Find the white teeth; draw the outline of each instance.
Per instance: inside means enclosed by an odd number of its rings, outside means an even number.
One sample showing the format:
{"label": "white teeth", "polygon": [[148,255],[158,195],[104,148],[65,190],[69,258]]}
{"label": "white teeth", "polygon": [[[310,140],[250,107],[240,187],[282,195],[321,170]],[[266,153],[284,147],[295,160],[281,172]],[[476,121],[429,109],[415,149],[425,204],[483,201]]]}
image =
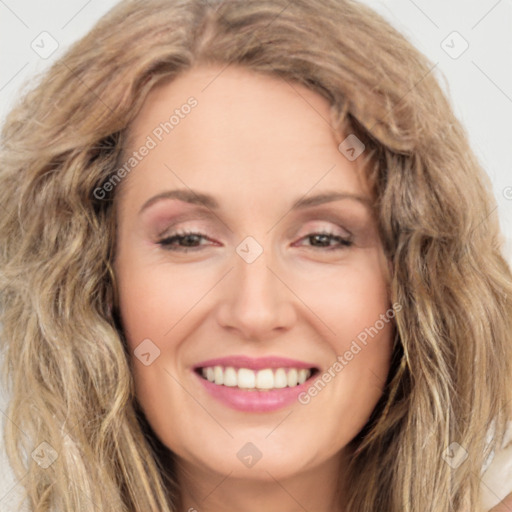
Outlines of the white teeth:
{"label": "white teeth", "polygon": [[256,387],[260,389],[270,389],[274,388],[274,374],[272,369],[265,369],[257,372],[256,381]]}
{"label": "white teeth", "polygon": [[237,375],[238,379],[238,387],[243,388],[251,389],[255,387],[255,382],[256,380],[254,371],[244,368],[240,368]]}
{"label": "white teeth", "polygon": [[307,369],[285,368],[280,368],[274,369],[268,368],[257,371],[245,368],[236,369],[232,367],[215,366],[211,367],[202,368],[201,374],[205,379],[218,385],[224,385],[230,387],[237,387],[243,389],[257,389],[264,390],[279,389],[287,387],[294,387],[304,383],[311,375],[311,370]]}
{"label": "white teeth", "polygon": [[280,369],[277,369],[274,375],[274,387],[277,388],[283,388],[287,386],[287,378],[285,370],[282,368],[278,368]]}
{"label": "white teeth", "polygon": [[302,384],[307,380],[308,376],[307,374],[308,370],[304,369],[300,369],[298,372],[298,383],[301,384]]}
{"label": "white teeth", "polygon": [[288,387],[292,387],[297,385],[297,381],[298,373],[296,369],[291,369],[288,371],[287,378],[287,383]]}
{"label": "white teeth", "polygon": [[215,384],[220,385],[224,384],[223,383],[223,368],[220,366],[216,366],[213,368],[214,372],[214,380]]}
{"label": "white teeth", "polygon": [[223,383],[225,386],[232,387],[236,387],[238,383],[237,380],[237,374],[234,368],[230,367],[227,367],[224,371],[223,379]]}

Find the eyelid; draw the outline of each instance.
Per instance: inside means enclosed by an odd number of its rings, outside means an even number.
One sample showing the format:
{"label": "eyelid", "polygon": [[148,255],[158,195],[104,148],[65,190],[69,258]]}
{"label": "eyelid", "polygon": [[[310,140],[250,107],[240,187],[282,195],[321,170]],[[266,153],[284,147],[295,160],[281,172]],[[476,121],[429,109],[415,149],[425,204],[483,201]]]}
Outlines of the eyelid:
{"label": "eyelid", "polygon": [[211,223],[207,223],[200,226],[198,224],[194,224],[194,221],[203,220],[195,217],[190,220],[181,216],[178,218],[174,218],[171,224],[165,224],[165,229],[160,230],[155,234],[159,238],[167,236],[172,236],[177,232],[181,232],[185,231],[190,232],[200,232],[204,234],[208,233],[208,237],[214,230]]}
{"label": "eyelid", "polygon": [[332,233],[333,235],[352,240],[354,236],[354,232],[346,227],[345,228],[346,223],[336,216],[323,216],[319,218],[316,215],[315,218],[309,218],[299,222],[298,228],[295,223],[287,230],[286,235],[287,238],[300,239],[313,233],[328,232]]}
{"label": "eyelid", "polygon": [[[326,236],[331,240],[335,240],[338,245],[330,246],[331,245],[318,247],[310,244],[311,249],[318,253],[324,253],[328,254],[333,253],[337,254],[341,250],[346,249],[354,245],[353,235],[348,236],[337,234],[334,229],[310,228],[305,235],[298,237],[297,241],[292,244],[292,246],[302,247],[301,242],[309,240],[315,236]],[[214,241],[207,234],[198,230],[192,230],[185,229],[174,231],[160,239],[156,242],[165,250],[178,254],[180,253],[185,254],[198,252],[206,246],[211,245],[201,243],[197,246],[189,246],[172,245],[171,241],[178,241],[188,236],[194,236],[198,237],[203,241]],[[214,245],[219,245],[214,242]]]}
{"label": "eyelid", "polygon": [[[338,236],[352,239],[354,232],[346,227],[347,223],[343,221],[341,217],[330,212],[323,213],[304,216],[296,222],[285,232],[285,236],[289,238],[301,238],[315,232],[328,231]],[[211,239],[219,237],[219,232],[212,222],[208,215],[199,217],[185,214],[172,219],[171,223],[166,225],[165,229],[158,230],[155,237],[160,240],[164,238],[185,232],[201,233],[206,237]],[[200,224],[193,221],[201,221],[201,226]]]}
{"label": "eyelid", "polygon": [[147,230],[155,237],[161,237],[167,232],[176,229],[181,229],[182,224],[191,225],[195,228],[202,226],[201,229],[216,229],[217,223],[220,223],[220,228],[230,230],[223,221],[209,212],[198,208],[190,209],[183,211],[178,211],[168,208],[160,208],[156,207],[153,209],[148,209],[142,216],[142,223],[143,229]]}
{"label": "eyelid", "polygon": [[[304,222],[301,228],[308,232],[316,230],[333,230],[333,223],[335,229],[343,231],[347,236],[352,236],[352,232],[342,225],[340,219],[327,220],[324,218],[320,219],[313,219]],[[313,223],[313,225],[310,224]]]}

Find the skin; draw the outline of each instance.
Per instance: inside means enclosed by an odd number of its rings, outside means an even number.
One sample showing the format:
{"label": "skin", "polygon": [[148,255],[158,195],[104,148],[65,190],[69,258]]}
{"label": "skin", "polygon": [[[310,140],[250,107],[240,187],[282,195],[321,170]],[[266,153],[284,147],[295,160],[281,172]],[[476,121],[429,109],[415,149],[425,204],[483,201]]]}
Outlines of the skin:
{"label": "skin", "polygon": [[511,493],[501,502],[496,506],[492,508],[490,512],[508,512],[512,511],[512,493]]}
{"label": "skin", "polygon": [[[346,352],[355,338],[389,309],[389,270],[369,204],[373,200],[358,160],[351,162],[343,156],[329,124],[329,104],[324,98],[305,87],[243,69],[200,66],[152,90],[133,123],[127,156],[142,145],[155,128],[193,95],[199,104],[128,174],[115,194],[118,225],[115,269],[119,289],[121,321],[131,353],[147,337],[160,349],[160,355],[148,367],[133,355],[133,369],[137,397],[157,437],[176,454],[182,501],[180,510],[268,512],[307,510],[322,512],[343,510],[336,502],[337,479],[343,476],[348,454],[346,446],[363,427],[381,395],[389,369],[394,325],[389,321],[307,405],[296,402],[276,412],[242,413],[216,401],[205,391],[191,367],[210,358],[240,355],[255,357],[274,355],[310,362],[324,371]],[[153,196],[170,189],[190,189],[215,196],[219,204],[218,211],[170,198],[158,201],[139,214],[142,205]],[[183,228],[203,234],[189,253],[170,251],[157,242]],[[333,191],[361,196],[364,201],[347,198],[290,212],[294,200]],[[249,235],[263,247],[263,253],[250,265],[236,253],[236,247]],[[250,469],[240,462],[236,454],[249,441],[261,451],[263,457]],[[324,230],[353,241],[350,246],[308,235]]]}

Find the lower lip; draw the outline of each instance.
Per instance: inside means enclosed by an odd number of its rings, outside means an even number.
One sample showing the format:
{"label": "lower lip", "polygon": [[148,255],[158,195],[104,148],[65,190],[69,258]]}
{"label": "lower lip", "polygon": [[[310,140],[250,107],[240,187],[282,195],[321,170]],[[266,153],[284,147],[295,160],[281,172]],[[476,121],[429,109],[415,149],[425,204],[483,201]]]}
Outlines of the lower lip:
{"label": "lower lip", "polygon": [[219,401],[233,409],[246,412],[270,412],[278,410],[298,401],[298,395],[306,390],[311,384],[311,377],[302,384],[291,388],[288,387],[266,391],[250,390],[244,390],[237,387],[232,387],[221,385],[217,385],[201,377],[195,372],[193,372],[209,394]]}

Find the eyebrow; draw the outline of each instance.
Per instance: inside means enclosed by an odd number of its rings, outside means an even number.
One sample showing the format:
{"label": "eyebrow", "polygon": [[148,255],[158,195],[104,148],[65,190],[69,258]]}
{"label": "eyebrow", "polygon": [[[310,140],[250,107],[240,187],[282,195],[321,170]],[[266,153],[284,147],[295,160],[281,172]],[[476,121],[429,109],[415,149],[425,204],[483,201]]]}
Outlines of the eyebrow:
{"label": "eyebrow", "polygon": [[[145,210],[160,200],[169,199],[177,199],[192,204],[202,205],[212,210],[218,210],[220,207],[218,202],[213,196],[188,189],[177,189],[162,192],[148,199],[142,206],[139,212],[139,216]],[[299,210],[338,200],[349,199],[357,201],[370,208],[371,208],[371,202],[369,198],[355,194],[346,192],[330,192],[326,193],[321,193],[314,196],[299,198],[293,203],[290,210]]]}

